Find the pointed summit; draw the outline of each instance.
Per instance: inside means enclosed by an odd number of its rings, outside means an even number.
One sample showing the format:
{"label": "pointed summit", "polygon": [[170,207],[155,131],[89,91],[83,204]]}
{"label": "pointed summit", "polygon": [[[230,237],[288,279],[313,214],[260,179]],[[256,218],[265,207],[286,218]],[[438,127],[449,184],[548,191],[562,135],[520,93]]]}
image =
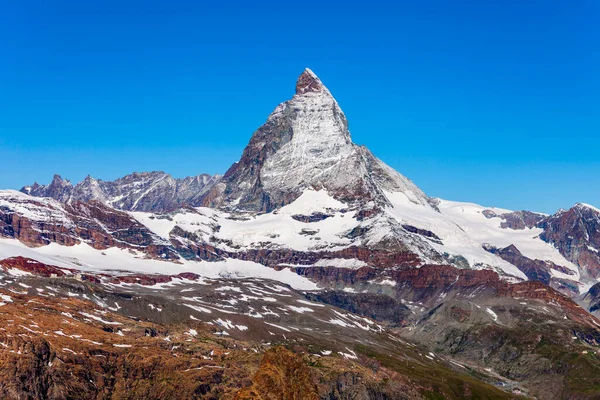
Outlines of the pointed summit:
{"label": "pointed summit", "polygon": [[60,174],[54,174],[52,179],[51,184],[56,184],[54,185],[65,183],[69,181],[63,179]]}
{"label": "pointed summit", "polygon": [[373,156],[367,149],[352,142],[346,118],[338,103],[321,81],[310,69],[306,68],[297,80],[295,97],[280,104],[270,115],[265,124],[254,133],[245,149],[239,162],[233,164],[220,181],[203,198],[203,205],[255,212],[269,212],[295,201],[306,189],[325,189],[332,197],[357,209],[365,207],[386,207],[389,203],[384,192],[406,192],[409,200],[414,203],[427,204],[428,198],[411,182]]}
{"label": "pointed summit", "polygon": [[328,91],[314,72],[307,67],[299,77],[296,84],[296,94],[304,94],[310,92],[328,92]]}

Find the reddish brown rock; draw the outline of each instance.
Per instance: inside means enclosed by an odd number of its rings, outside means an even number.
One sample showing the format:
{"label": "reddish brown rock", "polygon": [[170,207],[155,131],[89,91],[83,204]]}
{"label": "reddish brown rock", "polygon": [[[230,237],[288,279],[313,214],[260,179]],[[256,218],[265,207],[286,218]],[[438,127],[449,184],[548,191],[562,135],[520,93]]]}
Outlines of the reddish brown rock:
{"label": "reddish brown rock", "polygon": [[582,278],[590,278],[594,280],[600,276],[600,212],[595,208],[582,204],[578,204],[570,209],[561,211],[545,219],[539,226],[545,230],[540,236],[541,239],[555,246],[565,258],[579,266]]}
{"label": "reddish brown rock", "polygon": [[5,259],[0,261],[0,266],[2,266],[5,271],[8,269],[16,269],[40,276],[49,277],[54,276],[61,277],[66,275],[65,270],[75,274],[77,271],[73,269],[61,268],[55,266],[42,263],[32,259],[19,256]]}

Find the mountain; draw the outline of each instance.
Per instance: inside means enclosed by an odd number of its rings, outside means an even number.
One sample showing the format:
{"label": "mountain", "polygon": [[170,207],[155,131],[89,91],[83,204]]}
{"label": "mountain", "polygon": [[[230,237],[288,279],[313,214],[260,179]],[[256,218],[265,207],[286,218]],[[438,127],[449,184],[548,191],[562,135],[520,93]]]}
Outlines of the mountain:
{"label": "mountain", "polygon": [[[569,295],[579,294],[597,278],[600,270],[597,232],[598,210],[581,204],[551,216],[528,211],[512,211],[429,198],[411,181],[380,161],[367,149],[352,142],[345,115],[331,93],[311,70],[307,69],[297,79],[294,97],[276,107],[267,120],[252,136],[241,157],[222,177],[203,175],[177,180],[162,172],[135,173],[110,182],[88,178],[74,186],[57,175],[49,185],[26,186],[21,191],[31,196],[53,198],[61,204],[47,203],[51,220],[56,212],[72,226],[79,226],[84,203],[96,202],[95,210],[103,207],[103,215],[125,211],[165,248],[166,258],[173,260],[204,260],[243,259],[276,268],[315,265],[354,267],[370,266],[382,269],[434,264],[476,269],[492,269],[510,280],[539,280]],[[4,236],[17,238],[32,246],[50,243],[72,244],[80,240],[96,248],[101,243],[137,243],[137,251],[156,258],[155,244],[119,237],[112,240],[97,241],[95,237],[111,235],[111,230],[96,222],[98,234],[85,236],[39,217],[42,213],[21,213],[31,205],[44,202],[4,193]]]}
{"label": "mountain", "polygon": [[0,362],[0,394],[10,397],[87,398],[122,396],[126,387],[139,398],[167,398],[176,390],[185,398],[416,398],[595,398],[600,379],[600,321],[596,317],[600,297],[599,210],[581,203],[550,216],[530,211],[514,211],[428,197],[416,185],[352,141],[344,113],[332,94],[308,68],[298,77],[294,97],[278,106],[252,136],[240,159],[222,177],[203,175],[178,180],[162,172],[135,173],[111,182],[87,178],[76,186],[56,175],[49,185],[34,184],[18,191],[0,190],[0,315],[8,332],[0,332]]}
{"label": "mountain", "polygon": [[163,172],[151,172],[147,173],[134,173],[113,181],[106,181],[95,179],[90,176],[74,186],[67,180],[62,179],[59,175],[55,175],[50,185],[40,185],[36,183],[22,188],[21,192],[38,197],[49,197],[64,203],[75,201],[86,201],[95,200],[121,210],[157,212],[173,211],[184,206],[195,206],[200,205],[202,196],[219,180],[219,176],[201,175],[180,179],[176,179]]}
{"label": "mountain", "polygon": [[299,76],[296,86],[296,93],[292,99],[280,104],[271,114],[264,125],[255,132],[244,150],[240,161],[234,164],[205,198],[204,205],[242,211],[269,212],[288,204],[299,198],[306,189],[325,190],[337,200],[345,203],[352,209],[369,207],[380,208],[391,205],[384,192],[400,192],[405,194],[410,201],[416,204],[428,205],[429,198],[410,181],[373,156],[369,150],[352,142],[345,115],[329,91],[309,68]]}
{"label": "mountain", "polygon": [[540,238],[556,247],[568,259],[579,266],[582,277],[591,280],[600,279],[600,209],[586,204],[578,203],[569,210],[562,210],[540,222],[539,225],[544,231]]}

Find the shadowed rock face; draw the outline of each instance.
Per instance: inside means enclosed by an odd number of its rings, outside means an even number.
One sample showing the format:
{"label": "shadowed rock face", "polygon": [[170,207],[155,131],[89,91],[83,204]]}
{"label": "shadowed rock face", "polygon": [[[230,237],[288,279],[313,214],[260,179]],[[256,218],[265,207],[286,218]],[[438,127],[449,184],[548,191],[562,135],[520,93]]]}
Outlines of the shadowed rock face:
{"label": "shadowed rock face", "polygon": [[371,293],[350,293],[342,291],[335,291],[329,290],[306,294],[308,299],[334,305],[340,308],[359,315],[363,315],[378,321],[385,321],[395,325],[402,325],[407,319],[411,312],[409,308],[396,299],[387,295]]}

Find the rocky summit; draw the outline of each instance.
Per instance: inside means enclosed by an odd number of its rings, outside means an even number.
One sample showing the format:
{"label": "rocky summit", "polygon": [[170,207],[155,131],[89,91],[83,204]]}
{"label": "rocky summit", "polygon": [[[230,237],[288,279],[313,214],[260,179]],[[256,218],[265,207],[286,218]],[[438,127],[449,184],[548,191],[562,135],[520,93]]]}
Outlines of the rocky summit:
{"label": "rocky summit", "polygon": [[180,179],[162,172],[134,173],[110,182],[90,177],[75,185],[57,175],[48,185],[37,184],[0,192],[0,395],[12,399],[276,399],[518,399],[591,399],[600,397],[600,282],[600,209],[580,203],[551,215],[524,210],[516,211],[428,197],[414,183],[378,159],[365,147],[353,143],[344,112],[329,90],[308,68],[299,76],[292,98],[278,105],[251,137],[240,158],[221,176],[201,175]]}

